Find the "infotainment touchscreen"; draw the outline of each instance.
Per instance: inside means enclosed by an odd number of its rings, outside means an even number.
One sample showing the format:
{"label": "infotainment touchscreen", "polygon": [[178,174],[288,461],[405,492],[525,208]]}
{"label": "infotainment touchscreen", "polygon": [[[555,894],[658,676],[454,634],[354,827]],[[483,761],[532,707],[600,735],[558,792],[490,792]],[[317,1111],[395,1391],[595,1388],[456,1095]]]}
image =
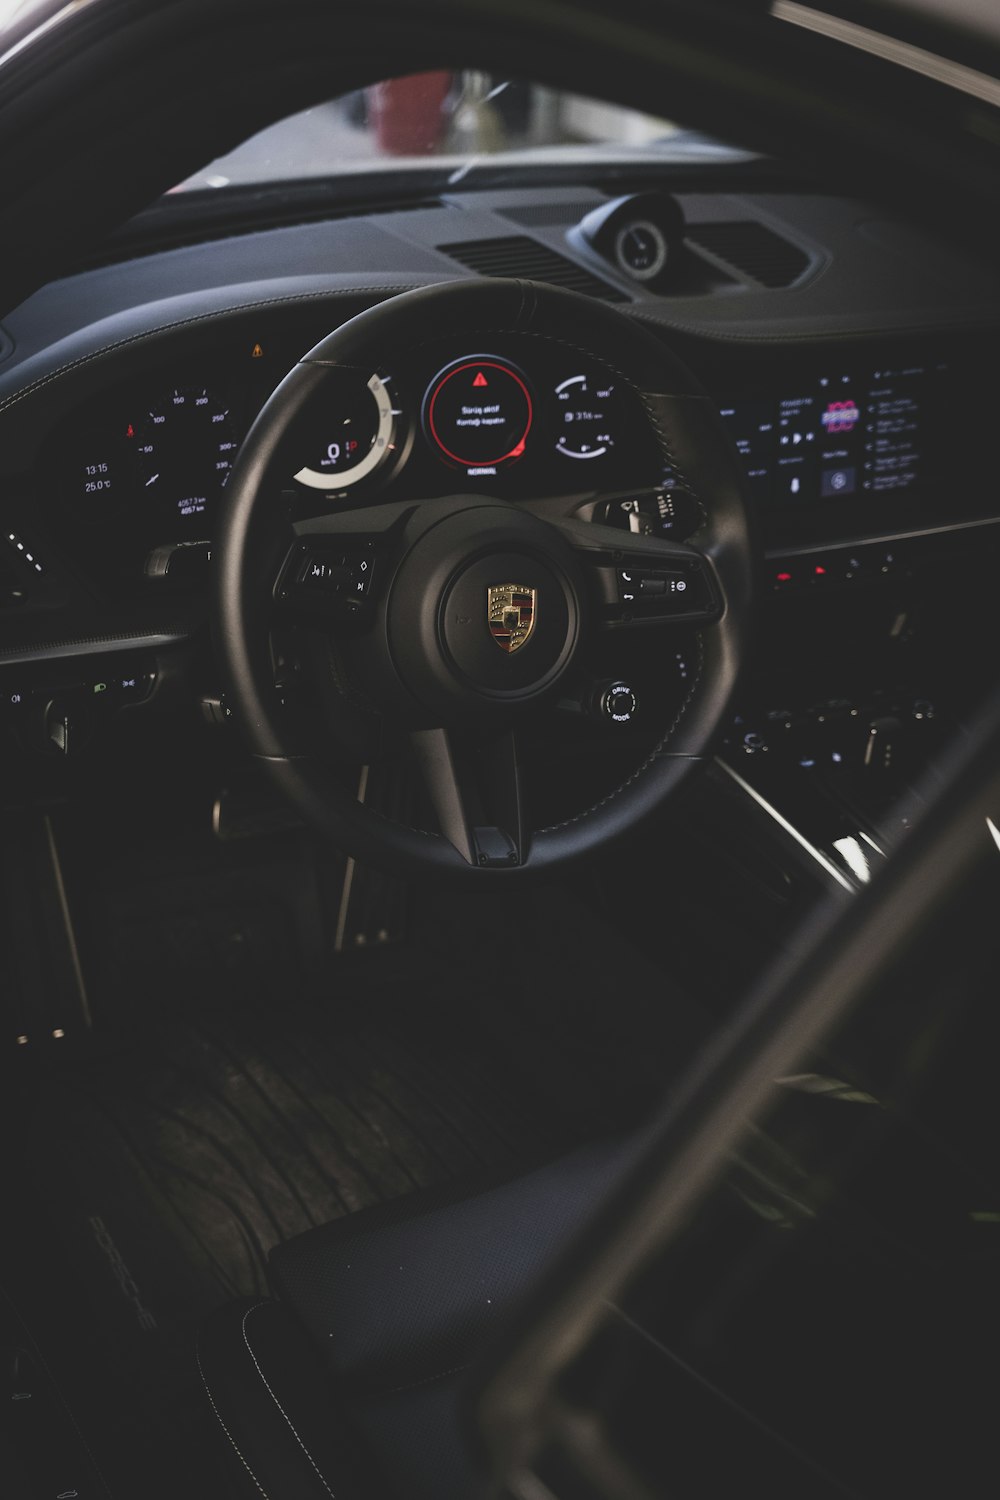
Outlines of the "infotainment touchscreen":
{"label": "infotainment touchscreen", "polygon": [[798,506],[912,490],[933,479],[940,449],[940,429],[947,384],[947,366],[936,364],[845,373],[841,370],[817,374],[795,389],[742,396],[722,403],[722,416],[744,461],[751,492],[760,502],[773,506]]}

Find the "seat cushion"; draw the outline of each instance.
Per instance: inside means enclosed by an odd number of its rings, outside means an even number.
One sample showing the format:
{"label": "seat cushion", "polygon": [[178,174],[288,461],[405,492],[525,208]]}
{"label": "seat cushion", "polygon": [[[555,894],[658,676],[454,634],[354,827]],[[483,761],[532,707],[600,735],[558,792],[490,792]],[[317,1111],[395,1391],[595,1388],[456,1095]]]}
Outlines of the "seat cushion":
{"label": "seat cushion", "polygon": [[279,1302],[259,1300],[227,1305],[206,1322],[199,1337],[198,1363],[212,1414],[222,1438],[229,1483],[236,1495],[258,1500],[384,1500],[469,1500],[478,1490],[476,1461],[462,1429],[460,1373],[356,1400],[346,1383],[338,1383],[326,1370],[299,1325]]}
{"label": "seat cushion", "polygon": [[614,1175],[621,1151],[604,1146],[582,1151],[523,1176],[469,1196],[456,1196],[456,1190],[419,1192],[310,1231],[274,1249],[269,1262],[274,1293],[307,1330],[331,1374],[348,1382],[355,1398],[441,1378],[469,1364],[511,1306],[582,1226]]}
{"label": "seat cushion", "polygon": [[224,1434],[238,1493],[288,1500],[466,1500],[478,1490],[475,1457],[464,1433],[461,1408],[463,1377],[517,1300],[585,1222],[621,1164],[620,1148],[602,1147],[581,1152],[522,1177],[464,1196],[455,1189],[419,1192],[309,1232],[275,1249],[270,1261],[277,1300],[239,1304],[221,1309],[202,1329],[198,1358],[214,1415]]}
{"label": "seat cushion", "polygon": [[377,1476],[343,1418],[336,1391],[307,1336],[281,1306],[268,1299],[227,1305],[207,1320],[199,1334],[197,1354],[199,1372],[212,1413],[224,1439],[230,1477],[236,1494],[287,1500],[382,1500]]}

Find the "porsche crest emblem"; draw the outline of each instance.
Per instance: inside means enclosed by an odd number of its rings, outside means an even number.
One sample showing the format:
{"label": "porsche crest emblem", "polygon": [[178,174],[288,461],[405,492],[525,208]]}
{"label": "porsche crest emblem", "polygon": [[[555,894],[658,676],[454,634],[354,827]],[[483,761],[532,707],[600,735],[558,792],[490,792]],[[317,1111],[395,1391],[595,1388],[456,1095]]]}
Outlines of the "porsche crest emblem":
{"label": "porsche crest emblem", "polygon": [[511,654],[521,649],[533,634],[537,619],[537,589],[514,584],[488,586],[487,608],[489,628],[494,641],[504,652]]}

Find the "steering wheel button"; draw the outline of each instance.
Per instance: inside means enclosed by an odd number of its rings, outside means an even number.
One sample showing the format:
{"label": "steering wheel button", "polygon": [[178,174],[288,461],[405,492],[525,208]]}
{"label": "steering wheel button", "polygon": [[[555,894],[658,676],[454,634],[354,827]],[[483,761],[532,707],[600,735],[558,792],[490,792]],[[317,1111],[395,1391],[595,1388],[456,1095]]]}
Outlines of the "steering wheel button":
{"label": "steering wheel button", "polygon": [[349,576],[347,569],[342,565],[314,557],[308,557],[300,575],[300,581],[311,586],[338,589]]}

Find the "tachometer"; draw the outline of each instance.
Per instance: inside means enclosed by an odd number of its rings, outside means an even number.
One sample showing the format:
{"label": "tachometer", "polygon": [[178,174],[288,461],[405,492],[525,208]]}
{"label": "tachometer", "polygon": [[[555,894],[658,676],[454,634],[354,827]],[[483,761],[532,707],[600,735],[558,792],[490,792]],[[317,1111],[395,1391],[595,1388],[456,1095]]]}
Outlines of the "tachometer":
{"label": "tachometer", "polygon": [[189,521],[212,511],[231,470],[238,445],[226,407],[205,388],[177,387],[152,406],[138,430],[139,483],[166,519]]}
{"label": "tachometer", "polygon": [[615,446],[615,384],[610,380],[585,374],[576,374],[556,385],[558,434],[556,450],[567,457],[579,460],[592,460],[608,453]]}
{"label": "tachometer", "polygon": [[398,412],[388,389],[388,379],[374,374],[363,387],[336,400],[327,418],[317,424],[318,436],[308,462],[294,474],[295,480],[306,487],[330,492],[348,488],[376,471],[395,450]]}

